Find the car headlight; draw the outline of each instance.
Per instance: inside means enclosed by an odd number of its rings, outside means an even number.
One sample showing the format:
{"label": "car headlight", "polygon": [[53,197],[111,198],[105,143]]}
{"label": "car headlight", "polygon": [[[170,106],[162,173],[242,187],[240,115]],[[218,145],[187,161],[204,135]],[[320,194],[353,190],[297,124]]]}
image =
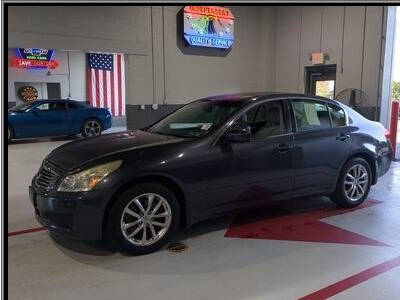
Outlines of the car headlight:
{"label": "car headlight", "polygon": [[122,163],[122,160],[118,160],[93,167],[75,174],[66,176],[62,181],[57,190],[61,192],[84,192],[93,190],[97,184],[101,182],[105,177],[119,168]]}

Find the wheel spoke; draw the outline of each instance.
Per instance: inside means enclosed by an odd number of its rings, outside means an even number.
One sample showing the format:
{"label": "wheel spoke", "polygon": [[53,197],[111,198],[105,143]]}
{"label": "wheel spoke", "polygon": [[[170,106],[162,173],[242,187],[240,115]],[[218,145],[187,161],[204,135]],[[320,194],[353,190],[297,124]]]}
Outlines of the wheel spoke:
{"label": "wheel spoke", "polygon": [[350,195],[350,198],[353,198],[354,194],[356,190],[356,188],[353,184]]}
{"label": "wheel spoke", "polygon": [[162,205],[162,201],[160,200],[155,207],[151,213],[151,216],[155,216],[154,215],[158,210],[161,206]]}
{"label": "wheel spoke", "polygon": [[167,224],[166,223],[162,223],[157,221],[153,221],[153,219],[150,223],[153,225],[161,227],[165,227]]}
{"label": "wheel spoke", "polygon": [[136,221],[129,223],[125,223],[124,225],[124,229],[126,230],[132,227],[140,222],[140,220],[136,220]]}
{"label": "wheel spoke", "polygon": [[364,195],[365,191],[363,187],[359,184],[358,186],[357,184],[357,188],[359,188],[362,195]]}
{"label": "wheel spoke", "polygon": [[135,229],[132,233],[128,235],[128,238],[131,238],[136,235],[139,231],[143,229],[144,225],[143,227],[143,223],[142,225],[138,226],[139,227]]}
{"label": "wheel spoke", "polygon": [[143,228],[142,241],[141,239],[142,243],[145,243],[147,240],[147,234],[146,223],[143,224]]}
{"label": "wheel spoke", "polygon": [[132,211],[128,206],[125,210],[126,213],[138,219],[142,218],[139,216],[141,215],[139,215],[133,211]]}
{"label": "wheel spoke", "polygon": [[353,182],[355,180],[354,176],[352,176],[349,172],[346,176],[350,177],[350,178]]}
{"label": "wheel spoke", "polygon": [[137,197],[134,201],[137,206],[144,215],[146,212],[146,211],[140,202],[138,198]]}
{"label": "wheel spoke", "polygon": [[365,179],[357,182],[360,184],[366,184],[368,181],[368,179]]}
{"label": "wheel spoke", "polygon": [[155,195],[149,195],[148,197],[148,201],[146,210],[146,214],[149,214],[149,212],[151,208],[153,202],[154,196]]}
{"label": "wheel spoke", "polygon": [[159,218],[168,216],[168,213],[167,212],[163,212],[163,213],[151,216],[154,218]]}
{"label": "wheel spoke", "polygon": [[156,234],[153,224],[150,223],[148,224],[152,235],[152,239],[154,239],[156,236]]}

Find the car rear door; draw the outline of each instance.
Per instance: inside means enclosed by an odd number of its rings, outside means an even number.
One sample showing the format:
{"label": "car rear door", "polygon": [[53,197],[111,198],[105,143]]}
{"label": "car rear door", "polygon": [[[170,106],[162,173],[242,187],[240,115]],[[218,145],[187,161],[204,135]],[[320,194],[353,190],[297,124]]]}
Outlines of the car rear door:
{"label": "car rear door", "polygon": [[336,183],[336,179],[342,165],[346,160],[351,147],[351,140],[350,131],[347,125],[345,113],[340,107],[327,102],[303,98],[305,99],[291,99],[292,120],[295,131],[294,136],[294,156],[295,178],[294,186],[296,195],[306,195],[314,193],[323,193],[334,190]]}

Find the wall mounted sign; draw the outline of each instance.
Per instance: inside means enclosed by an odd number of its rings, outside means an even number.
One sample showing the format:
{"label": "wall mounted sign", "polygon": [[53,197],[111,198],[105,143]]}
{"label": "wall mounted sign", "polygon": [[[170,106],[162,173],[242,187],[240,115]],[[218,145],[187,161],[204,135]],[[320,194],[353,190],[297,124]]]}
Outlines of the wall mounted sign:
{"label": "wall mounted sign", "polygon": [[17,55],[18,57],[12,59],[12,66],[18,68],[25,68],[48,69],[55,69],[59,67],[60,63],[56,60],[53,60],[54,50],[43,49],[37,48],[16,48]]}
{"label": "wall mounted sign", "polygon": [[185,6],[183,15],[184,17],[184,36],[186,40],[190,45],[197,46],[209,47],[227,49],[231,47],[234,41],[234,16],[228,8],[216,6]]}
{"label": "wall mounted sign", "polygon": [[18,90],[18,94],[19,98],[26,102],[32,102],[38,99],[38,92],[36,88],[32,86],[23,86]]}
{"label": "wall mounted sign", "polygon": [[311,56],[312,61],[312,65],[324,64],[324,54],[321,52],[315,52],[317,53],[312,53]]}

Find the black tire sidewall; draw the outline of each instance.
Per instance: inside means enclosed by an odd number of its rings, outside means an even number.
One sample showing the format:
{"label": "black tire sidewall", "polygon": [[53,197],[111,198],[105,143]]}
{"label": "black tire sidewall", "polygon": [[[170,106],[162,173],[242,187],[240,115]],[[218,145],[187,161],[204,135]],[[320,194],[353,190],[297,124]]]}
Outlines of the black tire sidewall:
{"label": "black tire sidewall", "polygon": [[[360,205],[368,196],[372,183],[372,175],[371,168],[368,162],[362,158],[353,158],[345,164],[340,175],[337,185],[335,193],[333,196],[334,201],[340,205],[346,207],[354,207]],[[356,164],[360,164],[364,166],[368,173],[368,185],[366,190],[362,198],[357,201],[352,201],[348,200],[344,190],[344,183],[346,175],[350,169]]]}
{"label": "black tire sidewall", "polygon": [[[111,209],[107,222],[107,235],[109,239],[120,252],[136,255],[140,255],[153,252],[163,247],[172,237],[178,228],[180,220],[180,210],[178,200],[172,191],[162,184],[156,183],[141,183],[124,192],[115,202]],[[135,197],[145,193],[155,193],[164,197],[168,202],[171,208],[172,216],[171,223],[167,233],[162,238],[162,239],[151,245],[147,246],[138,246],[131,243],[124,237],[120,225],[120,223],[122,212],[128,203]]]}
{"label": "black tire sidewall", "polygon": [[8,125],[8,131],[10,132],[10,136],[8,138],[8,142],[9,142],[13,139],[14,133],[12,128]]}
{"label": "black tire sidewall", "polygon": [[[87,123],[91,121],[94,121],[98,123],[100,127],[100,131],[99,136],[100,136],[103,130],[103,126],[101,122],[97,119],[91,118],[90,119],[86,119],[83,123],[81,127],[81,135],[84,137],[88,137],[88,136],[85,132],[85,130],[84,130]],[[93,137],[95,137],[94,135]]]}

